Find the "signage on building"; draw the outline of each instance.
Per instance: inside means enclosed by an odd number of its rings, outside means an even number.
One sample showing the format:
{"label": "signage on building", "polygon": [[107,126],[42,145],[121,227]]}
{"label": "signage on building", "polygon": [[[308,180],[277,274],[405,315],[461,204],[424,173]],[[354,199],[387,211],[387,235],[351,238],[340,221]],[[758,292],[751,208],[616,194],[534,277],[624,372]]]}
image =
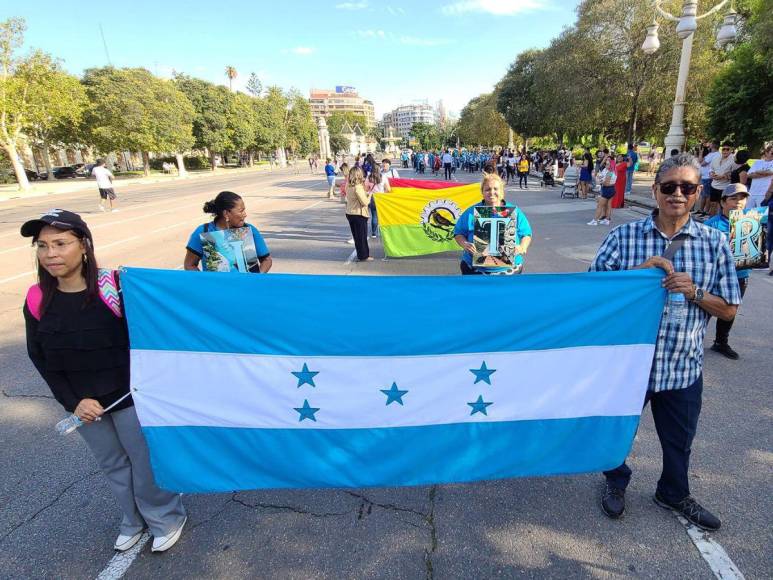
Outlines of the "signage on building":
{"label": "signage on building", "polygon": [[335,92],[341,94],[349,94],[356,93],[356,89],[354,87],[348,86],[339,85],[335,87]]}

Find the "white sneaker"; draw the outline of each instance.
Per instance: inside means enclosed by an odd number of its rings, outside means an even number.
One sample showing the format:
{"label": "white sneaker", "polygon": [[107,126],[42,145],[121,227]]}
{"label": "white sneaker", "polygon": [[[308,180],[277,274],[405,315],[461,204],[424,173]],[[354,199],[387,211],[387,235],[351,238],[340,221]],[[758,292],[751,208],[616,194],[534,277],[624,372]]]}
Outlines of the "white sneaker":
{"label": "white sneaker", "polygon": [[119,209],[115,208],[110,211],[113,213],[119,212]]}
{"label": "white sneaker", "polygon": [[134,535],[125,535],[123,534],[119,535],[114,544],[114,549],[117,551],[123,552],[128,550],[134,546],[140,539],[144,531],[140,531]]}
{"label": "white sneaker", "polygon": [[375,239],[377,236],[375,234],[371,234],[370,238],[371,237],[373,239]]}
{"label": "white sneaker", "polygon": [[353,246],[354,242],[353,238],[351,238],[345,243],[350,244],[352,244]]}
{"label": "white sneaker", "polygon": [[605,218],[599,221],[599,225],[610,225],[610,220]]}
{"label": "white sneaker", "polygon": [[99,207],[102,212],[106,212],[106,208],[104,206],[100,205]]}
{"label": "white sneaker", "polygon": [[598,226],[599,224],[599,222],[597,220],[593,219],[591,221],[587,223],[587,225],[592,226]]}
{"label": "white sneaker", "polygon": [[182,530],[187,521],[187,515],[177,530],[166,536],[154,537],[152,545],[152,552],[163,552],[168,550],[175,545],[181,536]]}

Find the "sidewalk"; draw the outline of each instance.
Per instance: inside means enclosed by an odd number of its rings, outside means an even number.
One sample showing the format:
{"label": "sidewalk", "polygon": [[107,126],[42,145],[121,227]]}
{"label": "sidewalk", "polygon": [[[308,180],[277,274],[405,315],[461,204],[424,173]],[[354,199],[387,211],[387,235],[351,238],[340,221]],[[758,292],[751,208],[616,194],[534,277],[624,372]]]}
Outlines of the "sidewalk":
{"label": "sidewalk", "polygon": [[637,172],[634,177],[634,181],[631,194],[627,195],[625,199],[626,205],[632,205],[651,209],[655,209],[657,205],[652,193],[652,185],[654,182],[654,177],[642,172]]}
{"label": "sidewalk", "polygon": [[[0,202],[17,199],[23,199],[58,194],[85,191],[96,191],[96,181],[92,178],[77,178],[75,179],[32,182],[29,190],[25,191],[18,190],[16,184],[0,185]],[[155,174],[148,177],[135,177],[124,179],[117,178],[115,182],[117,188],[132,185],[143,185],[193,179],[219,178],[253,172],[258,173],[269,172],[295,172],[296,168],[289,165],[285,168],[274,167],[267,165],[260,165],[251,167],[220,169],[215,171],[207,170],[188,171],[186,176]]]}

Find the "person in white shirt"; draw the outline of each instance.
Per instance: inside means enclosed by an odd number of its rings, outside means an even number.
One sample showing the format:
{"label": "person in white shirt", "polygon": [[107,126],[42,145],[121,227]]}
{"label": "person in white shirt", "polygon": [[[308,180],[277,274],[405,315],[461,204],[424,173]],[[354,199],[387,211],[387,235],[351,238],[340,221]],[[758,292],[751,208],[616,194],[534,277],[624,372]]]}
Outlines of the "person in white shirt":
{"label": "person in white shirt", "polygon": [[597,178],[600,186],[600,194],[597,198],[597,208],[594,218],[587,224],[593,226],[611,224],[611,209],[610,200],[615,196],[616,172],[611,167],[611,158],[607,158],[602,161],[600,173],[599,171]]}
{"label": "person in white shirt", "polygon": [[97,159],[96,164],[92,170],[92,175],[96,180],[100,196],[100,204],[99,206],[101,211],[106,211],[105,202],[108,199],[111,212],[119,211],[114,207],[117,197],[113,188],[113,182],[114,176],[110,170],[106,168],[104,159]]}
{"label": "person in white shirt", "polygon": [[754,162],[747,174],[748,179],[752,179],[749,189],[750,198],[747,207],[756,207],[761,206],[764,198],[770,187],[773,176],[773,143],[767,144],[762,152],[762,158]]}
{"label": "person in white shirt", "polygon": [[450,182],[452,175],[452,163],[453,159],[448,149],[446,148],[442,156],[441,160],[443,164],[444,170],[444,179]]}
{"label": "person in white shirt", "polygon": [[391,178],[398,179],[399,175],[398,170],[391,167],[391,160],[387,158],[383,158],[381,162],[381,170],[382,178]]}
{"label": "person in white shirt", "polygon": [[713,216],[718,213],[721,197],[724,190],[731,182],[731,173],[735,166],[735,160],[732,154],[732,144],[726,141],[722,143],[721,151],[721,155],[713,159],[710,164],[710,171],[709,175],[712,180],[708,213]]}
{"label": "person in white shirt", "polygon": [[709,142],[703,149],[698,159],[701,166],[701,180],[703,185],[697,210],[698,213],[707,214],[709,206],[709,202],[711,191],[711,180],[710,173],[711,169],[710,165],[715,158],[720,157],[718,150],[718,142]]}

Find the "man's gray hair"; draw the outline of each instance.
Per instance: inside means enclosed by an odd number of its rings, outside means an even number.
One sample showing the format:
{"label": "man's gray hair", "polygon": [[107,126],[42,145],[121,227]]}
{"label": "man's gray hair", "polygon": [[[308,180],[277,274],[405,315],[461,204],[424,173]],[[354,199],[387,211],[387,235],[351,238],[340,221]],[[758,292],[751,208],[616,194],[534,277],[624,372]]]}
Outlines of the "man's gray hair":
{"label": "man's gray hair", "polygon": [[669,157],[663,161],[659,167],[655,176],[655,182],[656,184],[661,182],[663,175],[674,169],[684,167],[688,167],[694,169],[699,179],[701,170],[700,164],[694,156],[688,153],[680,153],[680,154]]}

